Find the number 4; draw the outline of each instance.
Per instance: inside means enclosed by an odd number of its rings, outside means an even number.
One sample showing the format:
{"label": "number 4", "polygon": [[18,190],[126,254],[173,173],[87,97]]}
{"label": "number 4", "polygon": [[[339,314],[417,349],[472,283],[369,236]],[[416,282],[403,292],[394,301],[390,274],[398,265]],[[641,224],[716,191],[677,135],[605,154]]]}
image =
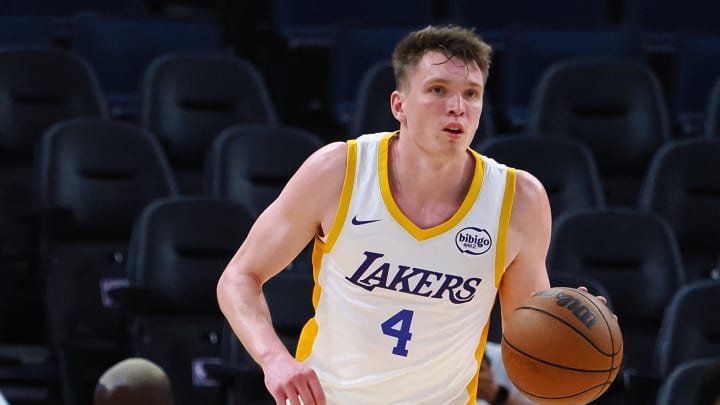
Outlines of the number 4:
{"label": "number 4", "polygon": [[393,354],[405,357],[408,355],[408,351],[406,347],[407,342],[411,340],[412,334],[410,331],[410,327],[414,313],[413,311],[404,309],[394,315],[381,324],[383,334],[399,339],[392,351]]}

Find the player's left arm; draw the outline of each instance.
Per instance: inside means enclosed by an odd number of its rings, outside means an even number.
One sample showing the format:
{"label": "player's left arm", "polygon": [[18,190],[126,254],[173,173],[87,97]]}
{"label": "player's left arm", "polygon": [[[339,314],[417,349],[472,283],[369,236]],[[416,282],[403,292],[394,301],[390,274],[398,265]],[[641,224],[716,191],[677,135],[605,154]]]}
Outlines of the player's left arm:
{"label": "player's left arm", "polygon": [[549,201],[546,191],[540,181],[528,172],[517,169],[515,193],[508,234],[508,244],[506,261],[507,265],[499,287],[503,323],[516,308],[533,293],[550,287],[546,265],[546,258],[550,242],[552,223],[552,219]]}

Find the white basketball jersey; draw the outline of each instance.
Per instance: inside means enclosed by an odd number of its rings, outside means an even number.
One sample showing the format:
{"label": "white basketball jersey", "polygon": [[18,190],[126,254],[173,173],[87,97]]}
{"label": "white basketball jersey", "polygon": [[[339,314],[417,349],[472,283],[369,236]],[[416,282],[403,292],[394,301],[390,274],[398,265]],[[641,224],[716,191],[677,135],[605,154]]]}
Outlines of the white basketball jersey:
{"label": "white basketball jersey", "polygon": [[475,404],[479,366],[487,335],[487,326],[504,266],[507,231],[514,193],[515,171],[471,151],[476,160],[475,174],[465,199],[456,213],[444,223],[428,229],[420,229],[401,212],[391,194],[388,179],[388,145],[393,133],[365,135],[348,142],[347,171],[335,222],[325,238],[316,238],[313,256],[315,287],[313,298],[315,317],[304,327],[297,350],[297,358],[309,365],[317,372],[330,404],[355,405],[384,404]]}

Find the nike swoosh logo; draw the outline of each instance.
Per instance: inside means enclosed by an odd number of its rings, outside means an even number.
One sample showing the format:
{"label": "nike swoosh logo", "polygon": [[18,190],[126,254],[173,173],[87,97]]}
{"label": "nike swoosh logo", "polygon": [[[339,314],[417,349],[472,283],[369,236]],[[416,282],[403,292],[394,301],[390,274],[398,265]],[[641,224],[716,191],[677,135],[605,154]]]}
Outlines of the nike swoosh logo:
{"label": "nike swoosh logo", "polygon": [[380,221],[380,219],[368,220],[358,220],[356,216],[354,216],[351,221],[352,224],[355,225],[361,225],[376,222]]}

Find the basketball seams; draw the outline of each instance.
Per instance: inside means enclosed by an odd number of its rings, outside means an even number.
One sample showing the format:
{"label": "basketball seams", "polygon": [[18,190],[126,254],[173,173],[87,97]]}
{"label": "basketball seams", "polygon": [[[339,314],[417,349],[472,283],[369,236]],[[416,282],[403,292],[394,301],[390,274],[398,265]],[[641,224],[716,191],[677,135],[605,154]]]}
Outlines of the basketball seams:
{"label": "basketball seams", "polygon": [[[612,370],[615,370],[614,365],[615,356],[619,354],[621,346],[615,352],[615,344],[616,344],[613,333],[608,320],[605,316],[604,312],[596,303],[594,299],[589,296],[589,293],[587,294],[581,290],[577,290],[575,291],[584,297],[595,307],[602,317],[609,332],[610,338],[611,349],[614,353],[611,361],[611,371],[609,371],[606,381],[607,384],[611,384],[614,379],[613,372]],[[600,395],[596,395],[593,400],[597,399]],[[618,364],[618,369],[620,366]]]}
{"label": "basketball seams", "polygon": [[[568,287],[553,287],[534,294],[515,310],[502,335],[503,357],[508,375],[522,393],[543,403],[552,404],[580,403],[584,404],[594,401],[605,393],[617,376],[622,365],[623,345],[622,333],[617,322],[612,317],[612,311],[594,296],[582,290]],[[540,340],[533,344],[525,343],[525,339],[537,333]],[[557,376],[551,380],[545,381],[549,376]],[[568,385],[564,385],[561,381],[567,381]]]}
{"label": "basketball seams", "polygon": [[542,359],[534,356],[520,349],[511,342],[503,335],[502,339],[506,344],[508,346],[518,353],[526,357],[546,365],[566,370],[587,373],[602,373],[611,372],[616,369],[612,367],[609,369],[582,369],[573,367],[565,366]]}
{"label": "basketball seams", "polygon": [[[599,384],[582,391],[580,391],[571,395],[553,397],[547,396],[542,396],[528,392],[519,387],[516,386],[517,389],[527,397],[531,397],[548,400],[559,400],[573,398],[580,395],[587,393],[593,390],[601,389],[600,393],[603,393],[602,387],[609,385],[606,383],[602,383],[604,384]],[[593,400],[597,398],[596,395]]]}
{"label": "basketball seams", "polygon": [[595,307],[602,317],[608,331],[610,331],[610,339],[612,354],[614,356],[619,354],[620,346],[616,352],[615,348],[616,344],[613,333],[611,332],[613,328],[611,327],[609,322],[604,312],[591,297],[590,295],[586,293],[581,290],[576,290],[576,292],[583,296],[593,307]]}
{"label": "basketball seams", "polygon": [[[533,310],[539,312],[552,318],[559,321],[567,326],[571,330],[581,337],[588,343],[599,353],[604,356],[612,358],[618,353],[607,353],[604,351],[596,344],[591,340],[576,327],[567,321],[560,317],[546,310],[540,308],[529,306],[519,306],[515,311],[523,309]],[[612,343],[611,346],[612,349]]]}

